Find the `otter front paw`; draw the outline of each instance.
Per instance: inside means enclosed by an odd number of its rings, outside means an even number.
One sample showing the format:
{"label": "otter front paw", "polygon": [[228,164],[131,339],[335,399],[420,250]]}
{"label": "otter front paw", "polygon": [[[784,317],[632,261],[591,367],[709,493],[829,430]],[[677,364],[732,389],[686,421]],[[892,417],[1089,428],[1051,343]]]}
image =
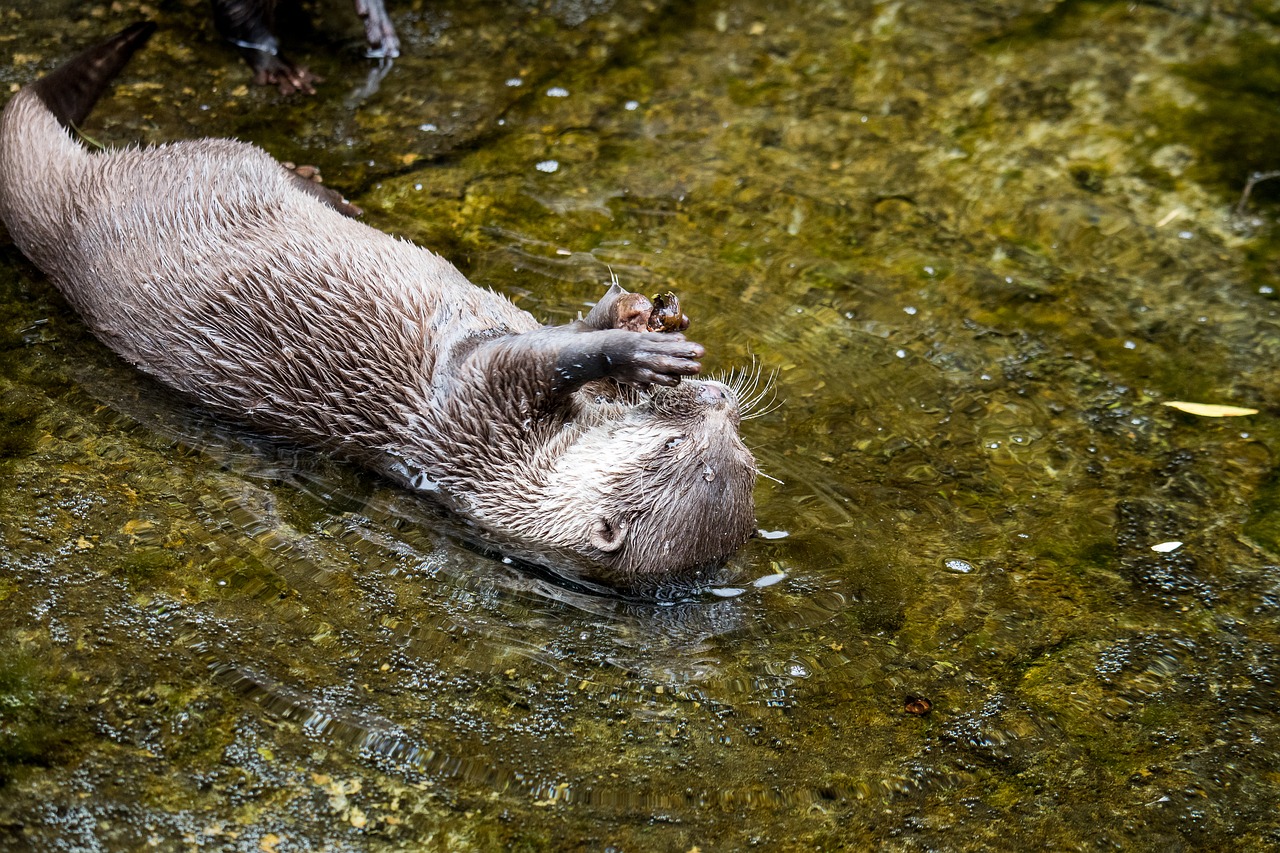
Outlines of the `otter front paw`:
{"label": "otter front paw", "polygon": [[701,369],[700,360],[706,352],[701,345],[687,340],[680,334],[646,332],[628,335],[623,346],[618,348],[620,355],[614,355],[614,366],[608,375],[621,382],[638,385],[657,384],[671,386],[678,384],[681,376],[697,374]]}
{"label": "otter front paw", "polygon": [[656,384],[675,386],[681,377],[698,373],[701,368],[699,360],[704,354],[704,348],[678,334],[643,332],[639,333],[621,329],[610,329],[585,334],[573,345],[561,353],[556,368],[560,381],[566,385],[578,385],[595,379],[610,378],[622,383],[634,385]]}

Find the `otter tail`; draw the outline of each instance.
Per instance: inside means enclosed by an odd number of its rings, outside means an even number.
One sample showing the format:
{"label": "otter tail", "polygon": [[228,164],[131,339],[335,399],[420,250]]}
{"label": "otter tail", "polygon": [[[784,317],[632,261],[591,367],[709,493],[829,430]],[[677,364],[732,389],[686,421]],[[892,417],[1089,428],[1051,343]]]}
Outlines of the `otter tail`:
{"label": "otter tail", "polygon": [[0,119],[0,216],[14,241],[30,259],[49,273],[57,265],[76,208],[72,197],[93,158],[74,136],[76,126],[85,119],[113,78],[154,31],[155,25],[146,21],[129,27],[106,41],[76,56],[42,79],[23,88],[8,102]]}
{"label": "otter tail", "polygon": [[87,117],[95,104],[114,78],[138,49],[142,47],[156,29],[156,25],[148,21],[134,24],[101,43],[84,51],[29,87],[64,127],[74,131]]}

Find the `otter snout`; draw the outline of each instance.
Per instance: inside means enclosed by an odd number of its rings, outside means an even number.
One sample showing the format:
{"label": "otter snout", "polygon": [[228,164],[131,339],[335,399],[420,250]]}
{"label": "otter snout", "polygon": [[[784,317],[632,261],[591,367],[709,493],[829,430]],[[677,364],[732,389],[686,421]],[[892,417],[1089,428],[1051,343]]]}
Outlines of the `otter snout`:
{"label": "otter snout", "polygon": [[706,405],[717,407],[736,405],[736,399],[731,389],[722,383],[712,380],[704,380],[697,392],[696,397],[697,401]]}

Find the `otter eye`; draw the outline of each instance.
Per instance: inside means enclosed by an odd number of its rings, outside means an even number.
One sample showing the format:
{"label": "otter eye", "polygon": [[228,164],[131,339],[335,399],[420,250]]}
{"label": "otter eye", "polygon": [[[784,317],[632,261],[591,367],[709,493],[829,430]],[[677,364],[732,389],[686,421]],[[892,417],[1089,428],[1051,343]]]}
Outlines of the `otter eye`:
{"label": "otter eye", "polygon": [[677,436],[668,440],[665,444],[665,449],[669,450],[673,449],[685,441],[685,436]]}

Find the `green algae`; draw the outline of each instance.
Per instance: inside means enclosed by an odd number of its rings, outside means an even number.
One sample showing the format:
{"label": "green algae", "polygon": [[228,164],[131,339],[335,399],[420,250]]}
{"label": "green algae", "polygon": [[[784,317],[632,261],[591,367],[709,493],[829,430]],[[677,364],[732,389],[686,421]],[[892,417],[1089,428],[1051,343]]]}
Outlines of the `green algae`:
{"label": "green algae", "polygon": [[[1198,178],[1238,192],[1253,173],[1270,172],[1280,167],[1280,119],[1274,106],[1280,95],[1280,44],[1257,33],[1245,33],[1229,47],[1229,61],[1216,57],[1178,67],[1177,71],[1192,83],[1200,102],[1194,108],[1174,109],[1168,121],[1176,127],[1179,139],[1192,145],[1203,155],[1191,172]],[[1278,198],[1275,190],[1262,182],[1254,191],[1255,199],[1262,200]]]}
{"label": "green algae", "polygon": [[0,791],[25,769],[55,767],[68,760],[80,746],[88,733],[69,707],[69,697],[77,692],[77,679],[64,672],[58,674],[64,681],[55,680],[48,657],[26,646],[16,632],[8,632],[0,641]]}
{"label": "green algae", "polygon": [[1272,472],[1256,493],[1250,508],[1249,516],[1243,528],[1243,534],[1260,547],[1266,549],[1273,559],[1280,558],[1280,470]]}

